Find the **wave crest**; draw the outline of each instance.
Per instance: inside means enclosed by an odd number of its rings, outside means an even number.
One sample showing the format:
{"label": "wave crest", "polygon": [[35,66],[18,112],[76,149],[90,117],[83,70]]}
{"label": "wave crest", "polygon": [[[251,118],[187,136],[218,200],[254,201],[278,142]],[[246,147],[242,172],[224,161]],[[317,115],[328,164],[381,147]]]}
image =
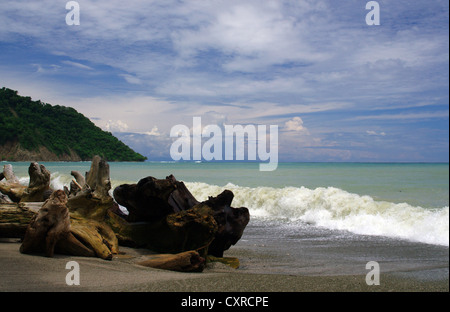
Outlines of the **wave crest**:
{"label": "wave crest", "polygon": [[[376,201],[370,196],[351,193],[335,187],[321,187],[314,189],[310,189],[303,187],[286,187],[282,188],[264,187],[244,187],[228,183],[225,187],[198,182],[185,182],[186,186],[199,201],[207,200],[209,196],[216,196],[226,189],[231,190],[235,196],[233,202],[234,207],[248,207],[252,218],[276,220],[301,221],[316,226],[334,230],[345,230],[356,234],[384,236],[437,245],[449,246],[449,207],[424,208],[403,203],[395,203],[384,201]],[[52,189],[61,189],[65,186],[69,186],[72,176],[56,172],[52,174],[51,185]],[[124,181],[112,180],[111,196],[114,188],[123,183],[136,183],[131,181]],[[28,184],[29,179],[24,177],[19,180],[24,185]]]}
{"label": "wave crest", "polygon": [[252,217],[264,217],[286,219],[293,221],[300,220],[321,227],[337,230],[346,230],[356,234],[385,236],[432,244],[449,246],[449,207],[427,208],[412,206],[406,203],[395,203],[383,201],[376,201],[372,197],[355,194],[333,187],[321,187],[314,189],[290,187],[281,188],[263,187],[242,187],[232,184],[228,184],[223,187],[195,182],[186,184],[189,189],[198,200],[206,200],[208,196],[219,194],[225,189],[230,189],[235,195],[233,202],[234,207],[244,206],[248,208]]}

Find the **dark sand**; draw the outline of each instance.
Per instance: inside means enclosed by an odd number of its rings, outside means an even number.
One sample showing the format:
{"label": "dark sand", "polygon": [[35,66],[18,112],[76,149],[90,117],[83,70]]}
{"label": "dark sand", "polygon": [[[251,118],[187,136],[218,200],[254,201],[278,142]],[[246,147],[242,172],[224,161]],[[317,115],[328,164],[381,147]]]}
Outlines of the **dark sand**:
{"label": "dark sand", "polygon": [[[429,292],[449,292],[448,263],[437,264],[433,267],[423,267],[411,266],[397,270],[381,271],[380,285],[368,286],[365,281],[367,271],[363,267],[360,274],[349,274],[343,266],[336,271],[331,270],[336,265],[331,262],[327,264],[321,259],[314,263],[310,259],[314,254],[305,255],[303,267],[301,258],[296,260],[297,269],[292,270],[292,274],[280,273],[284,270],[276,270],[277,263],[284,267],[290,263],[280,264],[279,260],[285,258],[258,245],[253,249],[238,245],[233,247],[225,256],[238,256],[241,262],[241,268],[234,270],[225,265],[217,263],[210,265],[201,273],[186,273],[167,271],[144,267],[134,264],[135,260],[142,259],[149,251],[120,247],[125,255],[115,257],[112,261],[90,258],[57,255],[53,258],[48,258],[38,255],[26,255],[19,252],[20,242],[16,239],[0,239],[0,291],[5,292],[13,291],[66,292],[76,291],[101,292],[105,291],[146,292],[311,292]],[[77,261],[80,266],[80,285],[66,285],[66,276],[70,270],[65,268],[68,261]],[[438,275],[428,273],[439,270]]]}

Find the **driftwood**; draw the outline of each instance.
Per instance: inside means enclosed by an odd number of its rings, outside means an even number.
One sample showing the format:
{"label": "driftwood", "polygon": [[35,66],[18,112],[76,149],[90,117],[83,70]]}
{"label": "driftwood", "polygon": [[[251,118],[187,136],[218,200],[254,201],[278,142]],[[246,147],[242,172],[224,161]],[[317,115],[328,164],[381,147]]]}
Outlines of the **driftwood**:
{"label": "driftwood", "polygon": [[[216,197],[210,197],[207,201],[199,203],[189,191],[183,182],[178,181],[171,175],[163,179],[157,179],[153,177],[142,178],[137,184],[126,184],[116,187],[113,195],[115,200],[129,211],[129,216],[125,219],[130,223],[125,223],[114,231],[125,233],[124,237],[132,241],[141,241],[142,231],[156,238],[167,237],[159,234],[168,232],[162,228],[171,228],[171,232],[181,224],[180,228],[184,229],[183,235],[190,237],[197,237],[201,234],[213,234],[213,239],[209,238],[205,241],[199,242],[198,245],[208,243],[208,253],[222,258],[224,250],[228,249],[240,239],[245,228],[249,221],[249,213],[247,207],[235,208],[230,207],[234,194],[227,189]],[[157,225],[157,231],[143,230],[148,224]],[[204,218],[208,219],[207,224],[211,224],[211,227],[203,227],[199,226]],[[148,222],[143,224],[133,225],[133,222]],[[191,225],[187,224],[193,220],[197,220]]]}
{"label": "driftwood", "polygon": [[11,203],[12,203],[12,201],[8,196],[3,194],[0,191],[0,204]]}
{"label": "driftwood", "polygon": [[18,179],[15,175],[13,171],[12,165],[7,164],[3,166],[3,171],[0,175],[0,193],[2,193],[13,201],[15,202],[19,202],[25,190],[26,186],[20,184]]}
{"label": "driftwood", "polygon": [[10,164],[4,165],[3,172],[0,176],[0,192],[9,197],[13,202],[43,202],[52,192],[50,185],[50,172],[46,169],[44,165],[40,165],[36,162],[32,162],[29,167],[28,171],[30,178],[29,185],[25,186],[20,184],[18,179],[15,175]]}
{"label": "driftwood", "polygon": [[250,216],[248,209],[244,207],[236,208],[231,207],[231,205],[234,195],[230,190],[225,190],[216,197],[208,197],[210,198],[199,205],[205,205],[212,208],[213,212],[213,216],[218,225],[218,230],[215,236],[215,238],[209,246],[208,253],[211,255],[218,257],[223,257],[223,252],[231,247],[231,246],[236,244],[242,236],[245,228],[249,221]]}
{"label": "driftwood", "polygon": [[218,262],[226,265],[230,267],[235,269],[239,268],[240,264],[240,262],[238,258],[234,257],[217,257],[210,255],[208,255],[205,262],[210,263]]}
{"label": "driftwood", "polygon": [[[70,184],[70,189],[59,190],[52,192],[49,188],[50,173],[42,166],[32,162],[29,169],[30,181],[29,186],[21,186],[10,165],[6,165],[0,176],[1,190],[7,203],[0,203],[0,237],[19,237],[24,239],[20,250],[25,253],[42,252],[49,256],[59,253],[81,256],[95,256],[104,259],[112,259],[113,255],[119,253],[119,244],[131,247],[143,247],[163,253],[178,253],[175,260],[166,257],[167,263],[184,271],[202,271],[207,253],[220,258],[224,251],[239,240],[249,220],[248,208],[231,208],[233,194],[230,190],[202,202],[197,201],[182,182],[175,179],[172,175],[163,180],[150,177],[142,179],[137,184],[124,184],[114,189],[115,202],[109,193],[111,186],[109,174],[109,164],[96,155],[92,161],[90,170],[84,175],[76,171],[70,172],[74,179]],[[128,216],[121,211],[117,203],[129,209]],[[38,200],[47,198],[46,202],[23,202],[30,199]],[[193,260],[186,266],[188,256]]]}
{"label": "driftwood", "polygon": [[46,200],[38,212],[32,218],[27,228],[20,250],[23,253],[45,252],[45,256],[52,257],[57,245],[61,253],[71,253],[76,252],[77,255],[90,256],[94,255],[92,251],[87,248],[75,238],[71,232],[69,211],[66,205],[68,199],[62,190],[57,190],[50,195],[49,199]]}
{"label": "driftwood", "polygon": [[218,227],[212,215],[212,210],[208,207],[198,207],[172,214],[152,222],[129,222],[117,214],[111,211],[108,212],[107,222],[116,234],[120,245],[137,248],[145,248],[164,253],[177,253],[190,250],[198,250],[205,257],[207,248],[214,239]]}
{"label": "driftwood", "polygon": [[23,238],[25,234],[27,226],[31,221],[35,214],[38,212],[42,205],[42,203],[4,203],[0,205],[0,238]]}
{"label": "driftwood", "polygon": [[182,253],[174,254],[159,254],[146,257],[150,258],[142,261],[136,263],[143,266],[150,267],[160,269],[177,271],[186,272],[199,272],[203,271],[206,262],[204,258],[196,251],[187,251]]}
{"label": "driftwood", "polygon": [[[21,249],[24,253],[44,252],[48,256],[52,256],[54,252],[69,254],[79,256],[95,256],[105,259],[112,259],[113,255],[119,251],[117,236],[104,221],[107,211],[113,204],[113,198],[107,193],[110,189],[109,172],[109,165],[97,155],[92,162],[90,171],[86,173],[85,183],[79,173],[71,172],[77,181],[76,186],[82,184],[77,191],[73,190],[69,199],[68,194],[60,189],[52,193],[49,188],[50,174],[43,165],[40,166],[32,162],[29,169],[30,182],[28,187],[22,186],[23,193],[16,197],[17,192],[12,196],[21,203],[1,204],[0,209],[0,236],[7,237],[19,237],[24,239]],[[3,173],[3,177],[8,179],[4,184],[10,186],[15,184],[19,180],[13,175],[11,166],[7,166]],[[41,197],[50,196],[44,203],[27,203],[26,201],[32,199],[38,201]]]}
{"label": "driftwood", "polygon": [[67,195],[69,196],[67,205],[72,215],[80,218],[96,220],[100,222],[104,220],[108,210],[113,206],[113,198],[108,194],[111,187],[109,167],[108,163],[103,159],[98,156],[95,156],[92,161],[90,169],[86,174],[86,178],[84,180],[80,173],[72,170],[71,174],[75,177],[76,181],[72,181],[70,190]]}
{"label": "driftwood", "polygon": [[104,222],[107,212],[113,205],[113,199],[108,193],[111,188],[108,163],[96,155],[92,161],[90,169],[86,174],[85,179],[79,172],[73,171],[71,173],[76,179],[71,185],[70,191],[65,193],[68,195],[67,206],[70,212],[71,222],[71,233],[88,248],[94,252],[96,256],[105,259],[112,259],[113,255],[119,253],[119,246],[117,237],[110,227]]}
{"label": "driftwood", "polygon": [[189,191],[183,182],[177,181],[172,174],[164,179],[157,179],[153,177],[147,177],[142,179],[136,184],[123,184],[115,188],[113,195],[117,203],[127,208],[129,214],[126,219],[130,222],[147,221],[154,221],[170,214],[175,213],[192,208],[195,205],[199,203]]}
{"label": "driftwood", "polygon": [[29,253],[45,251],[46,256],[51,257],[53,256],[56,243],[70,234],[70,219],[69,212],[66,206],[67,198],[63,191],[59,190],[54,192],[45,202],[37,214],[34,215],[26,231],[24,239],[20,249],[21,253]]}

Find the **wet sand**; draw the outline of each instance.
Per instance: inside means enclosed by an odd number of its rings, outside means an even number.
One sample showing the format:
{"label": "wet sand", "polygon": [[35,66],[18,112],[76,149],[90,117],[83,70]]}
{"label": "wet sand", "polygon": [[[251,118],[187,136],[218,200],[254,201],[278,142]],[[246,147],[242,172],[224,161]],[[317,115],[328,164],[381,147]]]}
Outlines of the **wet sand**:
{"label": "wet sand", "polygon": [[[211,264],[201,273],[184,273],[161,270],[143,267],[133,263],[142,258],[148,251],[122,247],[121,250],[126,254],[107,261],[100,259],[57,255],[53,258],[48,258],[38,255],[26,255],[19,252],[20,242],[16,239],[1,239],[0,244],[0,292],[70,292],[74,291],[93,292],[220,292],[414,292],[449,292],[448,274],[439,278],[422,278],[416,274],[410,274],[406,271],[381,272],[379,285],[368,286],[365,281],[366,271],[362,271],[363,274],[340,274],[316,273],[306,274],[302,273],[286,274],[261,268],[261,261],[255,261],[256,253],[248,252],[236,245],[234,252],[241,260],[241,268],[236,270],[222,264],[216,263]],[[66,276],[72,269],[66,269],[67,261],[77,261],[80,267],[80,285],[66,285]],[[253,264],[261,270],[248,269]],[[227,256],[234,256],[231,250]]]}

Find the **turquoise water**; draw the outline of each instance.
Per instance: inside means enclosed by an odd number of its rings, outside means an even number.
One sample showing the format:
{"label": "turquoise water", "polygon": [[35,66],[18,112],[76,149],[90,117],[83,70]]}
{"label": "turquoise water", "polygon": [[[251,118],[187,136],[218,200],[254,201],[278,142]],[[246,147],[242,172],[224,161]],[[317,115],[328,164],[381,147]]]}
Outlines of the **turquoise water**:
{"label": "turquoise water", "polygon": [[[357,234],[385,236],[433,244],[448,246],[449,226],[449,164],[389,163],[280,163],[277,170],[269,172],[260,172],[258,163],[221,163],[205,162],[199,163],[145,162],[143,163],[110,163],[110,174],[113,188],[122,183],[134,183],[146,176],[164,178],[172,173],[178,180],[185,181],[189,189],[198,200],[205,200],[209,196],[215,196],[226,188],[232,190],[235,195],[233,203],[235,207],[244,206],[249,208],[252,220],[304,224],[335,230],[342,230]],[[70,170],[76,170],[83,173],[89,170],[90,162],[42,162],[52,174],[52,184],[54,188],[59,188],[71,182]],[[25,162],[12,163],[16,175],[26,184],[29,163]]]}
{"label": "turquoise water", "polygon": [[[136,182],[140,179],[149,175],[159,178],[164,178],[171,173],[179,180],[190,182],[202,182],[213,185],[224,186],[228,183],[245,187],[257,187],[264,186],[277,188],[290,187],[305,187],[311,189],[322,187],[334,187],[360,195],[368,195],[377,200],[383,200],[398,203],[406,202],[411,205],[427,208],[436,208],[449,206],[449,164],[426,164],[370,163],[280,163],[276,171],[268,172],[259,172],[257,163],[162,163],[158,162],[128,163],[121,163],[110,163],[110,171],[111,179],[128,183]],[[43,163],[50,171],[68,175],[72,169],[82,172],[89,170],[90,162],[61,162],[59,163]],[[16,163],[13,168],[19,176],[26,176],[29,163]]]}

